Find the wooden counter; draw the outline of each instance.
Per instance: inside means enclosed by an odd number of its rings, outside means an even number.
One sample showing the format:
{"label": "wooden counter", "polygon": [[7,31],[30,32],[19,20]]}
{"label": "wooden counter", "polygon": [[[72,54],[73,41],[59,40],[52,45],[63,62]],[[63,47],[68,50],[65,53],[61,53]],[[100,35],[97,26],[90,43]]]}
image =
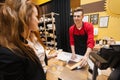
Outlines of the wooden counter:
{"label": "wooden counter", "polygon": [[84,69],[75,70],[71,70],[66,67],[65,66],[65,62],[58,60],[54,58],[55,59],[50,59],[48,63],[50,63],[48,65],[47,76],[47,80],[58,80],[58,78],[62,79],[63,80],[87,80],[88,78],[88,67],[82,68]]}

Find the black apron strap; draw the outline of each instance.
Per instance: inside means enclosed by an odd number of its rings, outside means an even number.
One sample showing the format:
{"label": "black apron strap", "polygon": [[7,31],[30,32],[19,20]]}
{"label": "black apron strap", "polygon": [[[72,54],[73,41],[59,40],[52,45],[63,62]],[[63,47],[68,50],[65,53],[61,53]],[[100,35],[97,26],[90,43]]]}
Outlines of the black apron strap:
{"label": "black apron strap", "polygon": [[87,40],[88,36],[84,28],[84,24],[83,22],[83,26],[82,26],[84,30],[84,33],[86,34],[82,35],[76,35],[74,34],[75,28],[75,26],[73,32],[74,39],[75,53],[80,55],[84,55],[86,51],[87,47]]}

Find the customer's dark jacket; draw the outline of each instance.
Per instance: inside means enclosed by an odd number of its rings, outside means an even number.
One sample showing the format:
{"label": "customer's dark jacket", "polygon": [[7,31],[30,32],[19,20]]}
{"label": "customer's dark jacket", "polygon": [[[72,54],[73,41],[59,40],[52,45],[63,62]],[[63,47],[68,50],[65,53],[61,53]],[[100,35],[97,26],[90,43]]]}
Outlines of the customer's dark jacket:
{"label": "customer's dark jacket", "polygon": [[17,53],[15,54],[10,50],[6,48],[2,47],[0,47],[0,80],[46,80],[46,78],[43,70],[41,64],[37,64],[28,58],[26,57],[21,57],[16,55]]}

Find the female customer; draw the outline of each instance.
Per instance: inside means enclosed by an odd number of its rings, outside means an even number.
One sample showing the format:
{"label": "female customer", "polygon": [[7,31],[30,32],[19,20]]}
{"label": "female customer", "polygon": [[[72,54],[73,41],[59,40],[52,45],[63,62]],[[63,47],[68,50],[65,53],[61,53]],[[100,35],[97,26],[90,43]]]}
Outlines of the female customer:
{"label": "female customer", "polygon": [[29,45],[33,48],[39,58],[44,69],[44,71],[46,71],[47,59],[48,58],[56,56],[56,54],[51,56],[46,56],[45,51],[46,53],[45,49],[46,51],[46,48],[41,39],[40,38],[39,30],[38,26],[39,20],[38,21],[39,16],[38,18],[39,14],[39,9],[33,5],[29,5],[31,6],[27,7],[27,11],[26,15],[27,13],[26,19],[26,23],[28,26],[29,31],[28,34],[27,40]]}
{"label": "female customer", "polygon": [[[5,4],[0,6],[0,80],[46,80],[44,72],[39,60],[32,48],[31,48],[25,43],[25,39],[22,37],[21,33],[27,31],[24,27],[25,24],[21,22],[22,23],[19,23],[20,21],[17,14],[19,14],[14,9],[10,7],[10,5]],[[19,25],[24,25],[20,27]],[[18,1],[16,0],[15,0],[13,1]],[[28,6],[28,4],[25,5]],[[12,1],[14,0],[10,0]]]}

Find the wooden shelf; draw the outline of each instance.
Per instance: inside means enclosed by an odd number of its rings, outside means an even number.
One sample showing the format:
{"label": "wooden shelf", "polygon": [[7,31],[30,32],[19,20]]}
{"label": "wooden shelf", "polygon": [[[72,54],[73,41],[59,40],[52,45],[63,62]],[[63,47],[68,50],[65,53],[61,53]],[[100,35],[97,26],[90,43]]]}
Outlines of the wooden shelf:
{"label": "wooden shelf", "polygon": [[40,30],[40,37],[43,38],[44,43],[46,46],[47,47],[51,47],[55,49],[57,45],[57,39],[56,34],[56,30],[55,17],[53,16],[57,15],[59,15],[53,12],[50,12],[52,13],[45,14],[42,16],[39,24]]}

